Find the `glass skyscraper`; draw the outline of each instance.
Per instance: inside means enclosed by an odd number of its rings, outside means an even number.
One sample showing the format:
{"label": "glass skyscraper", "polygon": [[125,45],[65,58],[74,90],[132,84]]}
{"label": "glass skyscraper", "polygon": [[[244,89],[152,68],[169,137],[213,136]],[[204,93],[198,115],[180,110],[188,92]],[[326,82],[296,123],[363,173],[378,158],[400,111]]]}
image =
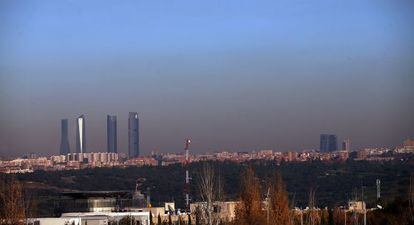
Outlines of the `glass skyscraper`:
{"label": "glass skyscraper", "polygon": [[107,115],[107,150],[108,152],[117,153],[117,117],[112,115]]}
{"label": "glass skyscraper", "polygon": [[83,114],[76,119],[76,152],[79,153],[85,153],[86,151],[86,147],[85,122],[85,117]]}
{"label": "glass skyscraper", "polygon": [[139,122],[138,113],[136,112],[129,112],[128,125],[128,149],[129,157],[131,158],[140,156],[139,155],[139,143],[140,145],[139,138]]}
{"label": "glass skyscraper", "polygon": [[66,155],[69,153],[70,153],[69,141],[68,134],[68,119],[62,119],[61,122],[61,136],[60,151],[60,155]]}
{"label": "glass skyscraper", "polygon": [[320,137],[320,152],[328,152],[337,151],[338,148],[337,143],[337,136],[332,134],[321,134]]}

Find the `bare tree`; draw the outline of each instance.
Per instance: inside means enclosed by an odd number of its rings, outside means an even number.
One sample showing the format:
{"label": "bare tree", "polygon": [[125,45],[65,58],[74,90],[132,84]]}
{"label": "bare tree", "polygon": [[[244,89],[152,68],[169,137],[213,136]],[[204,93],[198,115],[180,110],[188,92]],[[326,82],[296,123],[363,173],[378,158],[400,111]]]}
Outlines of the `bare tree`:
{"label": "bare tree", "polygon": [[262,204],[260,187],[260,183],[257,177],[255,177],[253,170],[249,167],[246,172],[243,176],[241,187],[240,202],[236,208],[236,217],[233,224],[242,225],[261,225],[266,223],[266,217],[262,209]]}
{"label": "bare tree", "polygon": [[215,224],[218,225],[222,223],[221,214],[221,207],[220,203],[225,199],[224,188],[222,176],[220,171],[218,171],[215,181],[216,182],[216,186],[215,191],[216,189],[215,200],[217,209],[213,215],[215,215],[214,218]]}
{"label": "bare tree", "polygon": [[201,216],[202,212],[202,211],[198,205],[195,210],[195,225],[201,225],[201,220],[202,214]]}
{"label": "bare tree", "polygon": [[276,172],[274,181],[270,189],[270,207],[271,223],[269,224],[278,225],[292,225],[292,222],[290,212],[289,204],[288,195],[286,191],[285,185],[283,182],[282,176],[281,176],[280,172]]}
{"label": "bare tree", "polygon": [[[351,219],[351,223],[355,225],[358,225],[359,223],[359,216],[357,212],[355,211],[357,210],[353,210]],[[353,201],[358,201],[359,198],[358,193],[358,189],[356,188],[354,188],[352,196]]]}
{"label": "bare tree", "polygon": [[213,221],[213,204],[215,200],[215,179],[214,170],[213,168],[210,164],[206,163],[203,166],[198,178],[198,182],[200,194],[202,200],[205,204],[203,207],[206,218],[207,223],[208,225],[212,225]]}
{"label": "bare tree", "polygon": [[22,187],[19,181],[16,178],[12,177],[10,178],[6,178],[0,182],[0,220],[6,224],[20,225],[24,223],[25,213],[24,204],[24,200],[22,194]]}
{"label": "bare tree", "polygon": [[309,225],[314,225],[319,224],[320,218],[316,209],[315,198],[315,194],[316,190],[315,188],[311,188],[309,192],[309,202],[308,204],[309,210],[306,224]]}
{"label": "bare tree", "polygon": [[37,213],[37,206],[36,195],[34,191],[27,188],[22,188],[24,189],[23,194],[23,201],[24,211],[26,222],[27,225],[27,219],[33,217],[35,217]]}
{"label": "bare tree", "polygon": [[[290,209],[294,209],[295,208],[296,200],[296,193],[294,193],[291,201],[290,202]],[[294,210],[290,210],[290,216],[291,224],[295,224],[295,212]]]}

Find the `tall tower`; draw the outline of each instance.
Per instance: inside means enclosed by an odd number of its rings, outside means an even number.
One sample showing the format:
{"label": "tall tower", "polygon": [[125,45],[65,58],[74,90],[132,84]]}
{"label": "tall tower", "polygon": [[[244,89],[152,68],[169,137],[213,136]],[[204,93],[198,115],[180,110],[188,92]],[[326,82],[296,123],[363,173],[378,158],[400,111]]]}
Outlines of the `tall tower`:
{"label": "tall tower", "polygon": [[76,152],[79,153],[85,153],[86,151],[86,147],[85,143],[86,139],[85,130],[85,117],[83,114],[76,119]]}
{"label": "tall tower", "polygon": [[108,152],[117,153],[117,117],[112,115],[107,115],[107,150]]}
{"label": "tall tower", "polygon": [[323,152],[328,152],[337,151],[338,148],[337,143],[337,136],[332,134],[321,134],[320,137],[320,151]]}
{"label": "tall tower", "polygon": [[139,143],[140,145],[139,138],[139,122],[138,113],[136,112],[129,112],[128,125],[128,149],[129,157],[131,158],[140,156],[139,155]]}
{"label": "tall tower", "polygon": [[342,150],[345,151],[350,151],[350,140],[349,139],[345,139],[344,141],[343,139],[342,146]]}
{"label": "tall tower", "polygon": [[69,153],[70,153],[69,141],[68,134],[68,119],[62,119],[61,122],[61,136],[60,151],[60,155],[66,155]]}

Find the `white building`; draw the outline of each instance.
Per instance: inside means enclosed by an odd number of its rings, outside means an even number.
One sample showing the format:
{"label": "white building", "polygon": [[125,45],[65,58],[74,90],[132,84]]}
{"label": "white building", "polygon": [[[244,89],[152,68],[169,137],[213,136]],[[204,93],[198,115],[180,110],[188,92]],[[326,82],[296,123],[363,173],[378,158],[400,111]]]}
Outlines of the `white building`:
{"label": "white building", "polygon": [[107,225],[110,223],[115,223],[119,222],[122,218],[127,217],[132,217],[135,221],[139,221],[143,225],[149,225],[150,218],[149,220],[150,212],[75,212],[73,213],[65,213],[59,218],[32,218],[28,219],[28,224],[45,225]]}

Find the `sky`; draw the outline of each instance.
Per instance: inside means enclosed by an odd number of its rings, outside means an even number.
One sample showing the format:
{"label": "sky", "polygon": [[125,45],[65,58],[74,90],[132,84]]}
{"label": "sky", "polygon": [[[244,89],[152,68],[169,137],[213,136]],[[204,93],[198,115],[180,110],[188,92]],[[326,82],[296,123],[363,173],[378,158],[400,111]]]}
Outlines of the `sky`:
{"label": "sky", "polygon": [[171,0],[131,1],[92,1],[64,0],[26,1],[4,0],[0,2],[0,156],[14,156],[32,152],[49,155],[58,153],[60,141],[60,119],[69,118],[70,148],[75,151],[75,118],[84,113],[86,117],[86,151],[106,151],[106,115],[116,115],[118,120],[118,152],[127,153],[127,126],[128,112],[137,111],[140,118],[141,152],[146,155],[152,151],[165,152],[181,152],[186,138],[192,138],[192,151],[198,153],[226,150],[245,151],[268,149],[283,151],[319,148],[319,134],[324,133],[337,134],[339,142],[346,138],[351,139],[351,148],[355,150],[366,147],[392,147],[401,144],[404,138],[414,138],[414,40],[414,2],[407,0],[357,0],[335,1],[329,0],[299,1],[293,0],[251,1],[238,0],[184,1]]}

